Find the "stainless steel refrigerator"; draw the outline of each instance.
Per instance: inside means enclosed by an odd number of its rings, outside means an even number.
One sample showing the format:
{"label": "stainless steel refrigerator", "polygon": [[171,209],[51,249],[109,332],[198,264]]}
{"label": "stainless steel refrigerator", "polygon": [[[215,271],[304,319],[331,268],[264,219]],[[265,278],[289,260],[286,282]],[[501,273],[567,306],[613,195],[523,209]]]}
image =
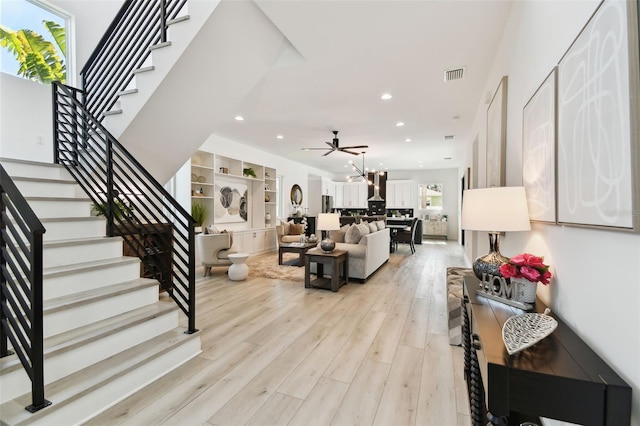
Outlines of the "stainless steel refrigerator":
{"label": "stainless steel refrigerator", "polygon": [[327,195],[322,195],[322,213],[331,213],[333,208],[333,196]]}

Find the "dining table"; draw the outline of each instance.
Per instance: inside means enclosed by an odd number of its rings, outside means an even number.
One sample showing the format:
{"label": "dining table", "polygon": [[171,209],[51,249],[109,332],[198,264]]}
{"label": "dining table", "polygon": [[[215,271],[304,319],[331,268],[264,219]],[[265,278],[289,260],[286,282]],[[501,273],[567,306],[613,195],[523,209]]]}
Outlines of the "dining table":
{"label": "dining table", "polygon": [[397,244],[395,240],[395,237],[399,231],[404,230],[410,230],[411,228],[412,227],[402,224],[390,224],[386,223],[386,228],[390,229],[390,236],[391,234],[390,243],[390,253],[391,253],[395,252],[395,248]]}

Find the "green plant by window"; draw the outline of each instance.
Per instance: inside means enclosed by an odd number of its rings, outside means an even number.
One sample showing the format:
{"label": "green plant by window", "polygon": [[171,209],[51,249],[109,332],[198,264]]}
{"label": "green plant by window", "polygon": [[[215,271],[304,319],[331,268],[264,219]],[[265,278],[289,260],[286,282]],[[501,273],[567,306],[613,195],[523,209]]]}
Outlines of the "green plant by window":
{"label": "green plant by window", "polygon": [[207,213],[207,209],[205,205],[201,203],[194,201],[192,204],[191,214],[194,219],[199,227],[203,226]]}
{"label": "green plant by window", "polygon": [[50,84],[54,81],[66,82],[66,67],[63,60],[66,55],[66,38],[65,29],[53,21],[44,20],[43,24],[53,38],[64,58],[59,57],[58,51],[52,42],[45,40],[43,36],[32,30],[28,29],[13,30],[4,26],[0,25],[0,47],[7,49],[15,58],[20,65],[16,74],[33,81]]}

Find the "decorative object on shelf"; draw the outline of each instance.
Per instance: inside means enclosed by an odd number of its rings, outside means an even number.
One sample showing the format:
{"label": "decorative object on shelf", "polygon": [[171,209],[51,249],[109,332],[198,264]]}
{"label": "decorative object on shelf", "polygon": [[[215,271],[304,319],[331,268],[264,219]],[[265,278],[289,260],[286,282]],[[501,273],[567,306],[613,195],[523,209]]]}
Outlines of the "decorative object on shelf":
{"label": "decorative object on shelf", "polygon": [[270,186],[267,182],[265,185],[265,191],[270,191],[271,189],[270,190]]}
{"label": "decorative object on shelf", "polygon": [[271,176],[269,172],[265,172],[265,179],[271,179]]}
{"label": "decorative object on shelf", "polygon": [[229,173],[229,169],[226,167],[220,167],[219,169],[219,173],[226,174],[228,174]]}
{"label": "decorative object on shelf", "polygon": [[537,313],[527,313],[510,317],[504,324],[502,328],[502,337],[509,355],[511,355],[530,347],[537,343],[552,333],[558,325],[557,321],[549,315],[550,309],[547,308],[543,314]]}
{"label": "decorative object on shelf", "polygon": [[[533,305],[527,302],[523,302],[516,297],[518,293],[519,288],[511,282],[508,282],[503,276],[489,275],[485,273],[482,277],[479,288],[476,289],[476,294],[483,297],[487,298],[512,306],[525,310],[532,310]],[[534,302],[535,300],[535,289],[534,291]]]}
{"label": "decorative object on shelf", "polygon": [[265,215],[265,223],[266,225],[270,225],[271,221],[271,215],[268,211]]}
{"label": "decorative object on shelf", "polygon": [[265,194],[265,198],[264,196],[265,202],[269,202],[270,200],[270,196],[267,194]]}
{"label": "decorative object on shelf", "polygon": [[247,168],[243,168],[243,175],[247,177],[257,178],[257,176],[253,168],[249,167]]}
{"label": "decorative object on shelf", "polygon": [[191,207],[191,214],[196,223],[196,227],[195,232],[202,232],[202,226],[206,219],[207,213],[207,207],[200,202],[194,201]]}
{"label": "decorative object on shelf", "polygon": [[538,281],[545,285],[549,284],[552,275],[549,270],[549,266],[543,263],[544,258],[527,253],[522,253],[510,258],[507,263],[501,265],[499,269],[501,274],[505,278],[510,278],[512,285],[516,284],[514,289],[515,293],[514,297],[521,302],[530,303],[534,303],[536,291]]}
{"label": "decorative object on shelf", "polygon": [[197,182],[200,183],[205,183],[206,181],[206,177],[204,176],[198,176],[197,178]]}
{"label": "decorative object on shelf", "polygon": [[[340,230],[340,225],[339,214],[335,213],[320,213],[317,220],[316,229],[320,231],[325,231]],[[332,252],[335,248],[335,242],[329,238],[329,235],[327,231],[326,237],[321,241],[320,246],[322,250],[326,253]]]}
{"label": "decorative object on shelf", "polygon": [[191,180],[192,182],[196,182],[198,177],[196,174],[192,173],[191,176]]}
{"label": "decorative object on shelf", "polygon": [[481,231],[488,231],[489,237],[490,253],[475,260],[473,264],[473,269],[476,276],[482,280],[483,274],[501,276],[499,268],[510,260],[499,253],[500,232],[524,231],[531,230],[530,225],[526,197],[524,187],[495,187],[489,188],[467,190],[463,191],[462,215],[462,228],[466,230]]}

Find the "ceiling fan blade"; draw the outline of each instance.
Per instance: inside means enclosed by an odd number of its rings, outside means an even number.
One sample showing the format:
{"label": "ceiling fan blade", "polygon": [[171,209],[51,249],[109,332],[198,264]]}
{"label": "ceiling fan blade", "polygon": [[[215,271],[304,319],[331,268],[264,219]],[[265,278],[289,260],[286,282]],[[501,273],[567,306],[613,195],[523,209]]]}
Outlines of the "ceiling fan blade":
{"label": "ceiling fan blade", "polygon": [[333,152],[335,151],[333,150],[329,150],[329,151],[322,155],[324,157],[332,153]]}
{"label": "ceiling fan blade", "polygon": [[329,142],[325,142],[326,144],[330,146],[332,150],[336,149],[336,145],[332,144],[334,143]]}
{"label": "ceiling fan blade", "polygon": [[313,148],[302,148],[302,150],[328,150],[333,151],[333,149],[325,148],[320,147],[322,148],[320,148],[317,147]]}
{"label": "ceiling fan blade", "polygon": [[353,149],[364,148],[368,148],[368,145],[360,145],[356,146],[349,146],[343,147],[340,149]]}
{"label": "ceiling fan blade", "polygon": [[361,154],[356,152],[350,151],[349,150],[342,148],[344,149],[339,149],[339,151],[347,153],[353,155],[359,155]]}

